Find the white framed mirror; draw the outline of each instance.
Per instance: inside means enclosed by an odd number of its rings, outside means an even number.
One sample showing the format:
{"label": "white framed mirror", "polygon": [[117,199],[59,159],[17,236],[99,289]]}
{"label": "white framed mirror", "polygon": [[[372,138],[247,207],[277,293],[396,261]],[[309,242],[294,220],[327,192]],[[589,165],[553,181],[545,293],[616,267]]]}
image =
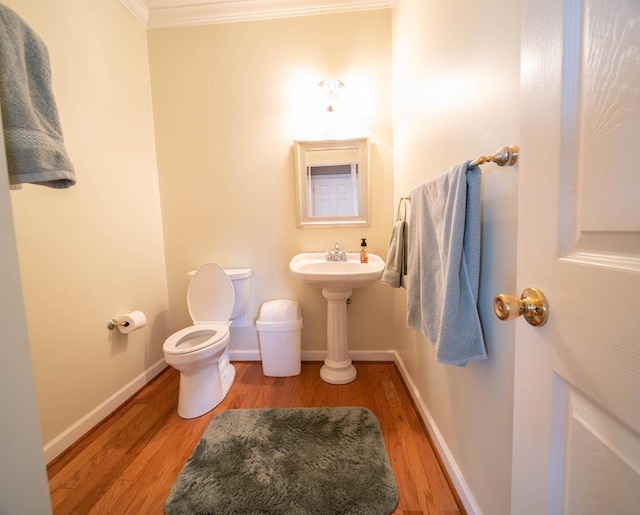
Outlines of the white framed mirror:
{"label": "white framed mirror", "polygon": [[311,141],[294,141],[297,208],[297,219],[298,227],[338,227],[369,226],[369,138],[357,138],[355,139]]}

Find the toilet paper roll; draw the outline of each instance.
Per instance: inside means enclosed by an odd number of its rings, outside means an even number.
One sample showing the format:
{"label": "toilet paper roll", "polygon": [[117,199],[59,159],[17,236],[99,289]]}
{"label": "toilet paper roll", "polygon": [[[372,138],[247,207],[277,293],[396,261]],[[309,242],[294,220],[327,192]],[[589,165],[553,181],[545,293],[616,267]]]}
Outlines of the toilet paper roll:
{"label": "toilet paper roll", "polygon": [[146,325],[147,321],[145,314],[141,311],[133,311],[118,318],[117,320],[120,325],[118,325],[118,328],[121,333],[126,334],[141,328]]}

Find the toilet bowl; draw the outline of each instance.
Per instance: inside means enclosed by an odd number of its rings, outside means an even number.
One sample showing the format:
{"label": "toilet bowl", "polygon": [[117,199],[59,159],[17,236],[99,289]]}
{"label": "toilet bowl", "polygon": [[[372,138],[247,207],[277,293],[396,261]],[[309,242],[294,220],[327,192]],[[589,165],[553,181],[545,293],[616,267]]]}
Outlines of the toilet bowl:
{"label": "toilet bowl", "polygon": [[180,379],[178,405],[178,415],[186,419],[198,417],[216,407],[224,398],[230,389],[235,377],[235,369],[229,360],[228,347],[230,340],[229,326],[234,322],[234,318],[246,317],[249,293],[250,269],[224,269],[213,262],[203,265],[191,275],[187,296],[187,302],[189,313],[194,324],[178,331],[165,340],[163,347],[165,361],[180,372]]}

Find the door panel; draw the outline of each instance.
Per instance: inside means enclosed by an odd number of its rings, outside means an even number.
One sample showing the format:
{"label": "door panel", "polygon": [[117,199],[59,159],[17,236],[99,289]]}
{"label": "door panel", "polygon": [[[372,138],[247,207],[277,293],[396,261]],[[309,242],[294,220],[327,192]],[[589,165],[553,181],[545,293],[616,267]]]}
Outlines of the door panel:
{"label": "door panel", "polygon": [[563,480],[566,490],[565,505],[558,504],[556,513],[610,513],[635,515],[640,505],[640,483],[638,473],[640,469],[640,447],[637,436],[613,417],[566,384],[556,394],[567,397],[565,422],[562,426],[557,428],[557,438],[567,441],[559,443],[566,448],[565,470]]}

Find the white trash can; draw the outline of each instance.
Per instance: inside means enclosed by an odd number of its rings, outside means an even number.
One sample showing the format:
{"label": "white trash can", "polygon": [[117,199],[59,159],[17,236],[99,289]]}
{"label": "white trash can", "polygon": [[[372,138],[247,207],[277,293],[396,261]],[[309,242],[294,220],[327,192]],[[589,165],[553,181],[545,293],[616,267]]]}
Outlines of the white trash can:
{"label": "white trash can", "polygon": [[272,300],[262,304],[256,325],[259,335],[263,372],[265,376],[276,377],[298,376],[301,372],[301,331],[303,324],[300,307],[297,302],[290,300]]}

